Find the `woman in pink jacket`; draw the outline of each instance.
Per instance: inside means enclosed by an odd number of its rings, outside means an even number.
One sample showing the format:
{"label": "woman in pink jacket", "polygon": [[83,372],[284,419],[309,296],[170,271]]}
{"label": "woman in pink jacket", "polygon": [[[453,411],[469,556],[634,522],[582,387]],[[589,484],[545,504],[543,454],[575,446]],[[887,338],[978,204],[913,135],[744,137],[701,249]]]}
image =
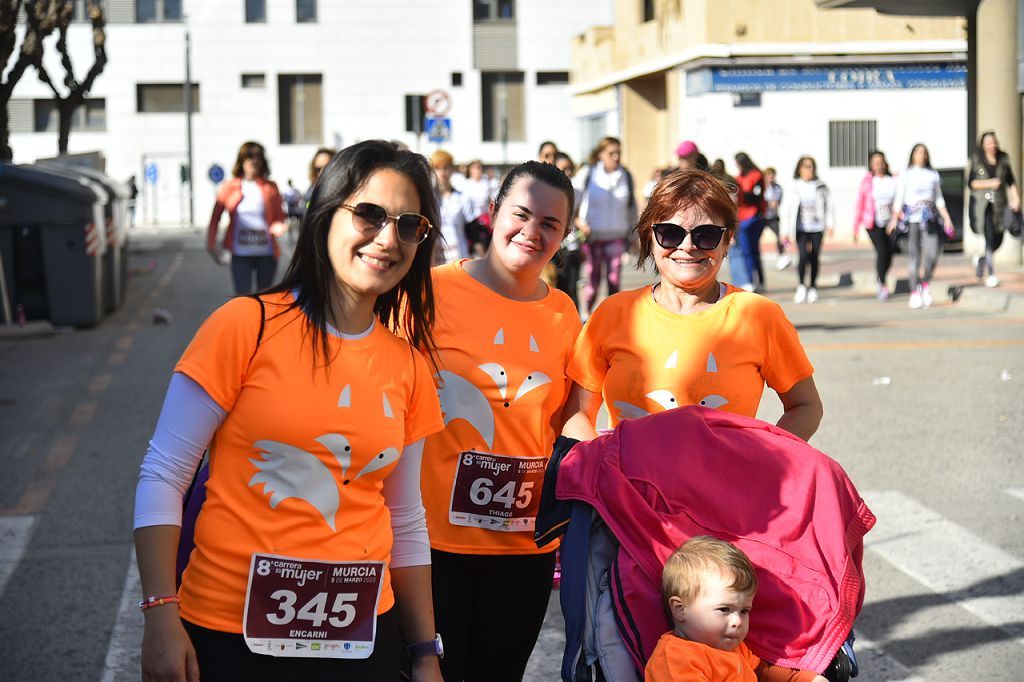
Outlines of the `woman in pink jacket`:
{"label": "woman in pink jacket", "polygon": [[867,175],[861,181],[856,203],[854,222],[854,238],[856,239],[862,226],[867,231],[876,252],[876,273],[878,285],[878,300],[887,300],[891,294],[885,280],[893,257],[893,246],[887,227],[893,214],[893,207],[896,191],[896,181],[890,174],[888,165],[883,152],[875,150],[869,154]]}
{"label": "woman in pink jacket", "polygon": [[[255,274],[257,292],[267,288],[273,283],[280,251],[276,238],[288,232],[287,217],[284,211],[281,195],[276,184],[268,179],[270,172],[263,146],[250,140],[240,147],[232,172],[233,178],[224,183],[220,188],[208,228],[208,250],[218,263],[227,263],[226,252],[230,254],[232,279],[236,296],[253,292],[253,278]],[[229,224],[221,245],[216,244],[221,217],[226,210],[229,216]]]}

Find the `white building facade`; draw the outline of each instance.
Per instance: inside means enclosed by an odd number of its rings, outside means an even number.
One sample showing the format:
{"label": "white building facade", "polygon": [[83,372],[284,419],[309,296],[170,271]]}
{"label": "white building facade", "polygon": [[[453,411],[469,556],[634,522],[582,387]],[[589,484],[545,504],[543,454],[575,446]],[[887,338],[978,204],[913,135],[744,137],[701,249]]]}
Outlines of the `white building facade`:
{"label": "white building facade", "polygon": [[[89,103],[75,118],[68,153],[102,152],[108,174],[120,180],[135,174],[139,190],[139,224],[177,224],[188,220],[188,198],[181,168],[186,163],[185,42],[189,33],[193,100],[192,135],[196,223],[203,223],[217,191],[209,172],[216,166],[229,175],[240,144],[253,139],[266,147],[273,178],[283,188],[287,179],[304,190],[311,156],[319,146],[340,148],[367,138],[396,139],[425,154],[442,147],[461,162],[480,157],[486,164],[514,163],[535,157],[540,141],[551,139],[576,159],[581,151],[568,91],[571,37],[593,24],[612,21],[611,0],[373,0],[105,0],[107,66],[89,94]],[[57,155],[56,115],[49,90],[30,70],[16,87],[8,109],[16,164]],[[430,140],[424,131],[422,97],[437,90],[448,103],[445,140]],[[80,78],[92,64],[91,25],[76,20],[67,39]],[[54,81],[64,74],[50,37],[45,63]],[[84,0],[76,0],[76,17],[84,17]]]}

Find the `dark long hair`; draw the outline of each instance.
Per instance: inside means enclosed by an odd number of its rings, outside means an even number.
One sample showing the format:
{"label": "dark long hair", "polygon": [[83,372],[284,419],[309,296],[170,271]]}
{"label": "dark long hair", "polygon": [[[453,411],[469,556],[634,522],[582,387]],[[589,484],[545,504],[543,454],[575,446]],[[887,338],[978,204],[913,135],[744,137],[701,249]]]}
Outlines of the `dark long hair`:
{"label": "dark long hair", "polygon": [[568,212],[565,224],[567,231],[571,223],[575,204],[574,189],[570,180],[565,174],[553,164],[535,161],[528,161],[513,168],[507,173],[493,202],[492,225],[495,218],[514,183],[522,177],[530,177],[545,183],[563,192],[567,198],[568,206]]}
{"label": "dark long hair", "polygon": [[299,308],[305,312],[315,352],[322,352],[325,365],[331,362],[329,339],[327,331],[329,313],[336,294],[334,290],[335,275],[328,251],[328,236],[333,218],[339,207],[364,186],[375,172],[382,169],[392,169],[405,175],[416,187],[420,205],[419,211],[435,227],[418,247],[410,269],[395,288],[377,297],[374,308],[377,317],[389,330],[402,333],[414,346],[426,350],[432,357],[436,347],[432,334],[435,311],[430,271],[432,254],[437,237],[440,218],[431,183],[432,171],[424,157],[383,140],[369,140],[351,146],[334,155],[315,183],[293,256],[281,282],[265,293],[277,293],[297,290],[297,299],[288,309]]}
{"label": "dark long hair", "polygon": [[232,167],[232,175],[236,178],[242,178],[244,174],[243,164],[245,160],[251,156],[258,159],[260,166],[260,177],[265,178],[269,177],[270,173],[270,168],[266,155],[265,148],[260,144],[254,141],[247,141],[240,146],[234,165]]}
{"label": "dark long hair", "polygon": [[757,166],[745,152],[738,152],[734,158],[740,170],[740,175],[745,175],[753,170],[760,170]]}
{"label": "dark long hair", "polygon": [[923,167],[931,169],[932,168],[930,160],[930,152],[924,143],[917,143],[912,148],[908,161],[908,168],[914,166],[913,160],[914,154],[918,148],[922,148],[925,153],[925,159]]}

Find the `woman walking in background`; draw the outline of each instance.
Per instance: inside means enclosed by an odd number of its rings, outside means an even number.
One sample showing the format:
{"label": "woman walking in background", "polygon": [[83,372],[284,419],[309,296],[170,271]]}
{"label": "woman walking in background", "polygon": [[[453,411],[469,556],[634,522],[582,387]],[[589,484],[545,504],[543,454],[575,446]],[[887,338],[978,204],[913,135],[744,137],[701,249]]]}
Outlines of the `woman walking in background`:
{"label": "woman walking in background", "polygon": [[891,293],[885,281],[891,264],[893,252],[888,226],[892,218],[896,192],[896,181],[891,175],[884,153],[876,150],[869,154],[868,173],[861,181],[857,198],[853,228],[855,241],[862,226],[867,231],[876,253],[876,274],[878,289],[877,296],[878,300],[887,300]]}
{"label": "woman walking in background", "polygon": [[[227,263],[226,253],[230,253],[230,265],[235,295],[252,293],[254,275],[257,290],[267,289],[273,282],[280,253],[276,238],[287,233],[288,227],[281,195],[275,183],[269,180],[270,171],[263,146],[250,140],[240,147],[232,172],[233,178],[223,184],[218,193],[208,229],[208,250],[218,263]],[[217,243],[220,221],[225,210],[229,216],[229,224],[220,247]]]}
{"label": "woman walking in background", "polygon": [[783,194],[782,187],[776,182],[777,172],[774,167],[766,167],[764,171],[764,198],[765,204],[764,211],[765,227],[774,233],[777,245],[777,257],[776,266],[777,270],[783,270],[791,264],[791,258],[785,253],[785,242],[780,232],[779,221],[779,210]]}
{"label": "woman walking in background", "polygon": [[435,173],[437,201],[440,213],[440,239],[435,250],[435,265],[447,263],[470,256],[470,252],[465,229],[467,220],[464,209],[462,194],[453,188],[451,180],[454,169],[452,155],[444,150],[437,150],[430,157],[431,165]]}
{"label": "woman walking in background", "polygon": [[759,243],[761,234],[764,228],[764,179],[761,171],[745,152],[739,152],[734,157],[740,172],[735,179],[738,186],[737,199],[739,227],[738,234],[739,247],[756,290],[763,290],[765,286],[765,278],[760,253]]}
{"label": "woman walking in background", "polygon": [[984,283],[988,287],[995,287],[1000,283],[994,272],[994,253],[1002,243],[1006,207],[1015,212],[1020,210],[1020,197],[1008,155],[1000,150],[998,140],[993,130],[981,134],[977,150],[972,156],[968,180],[971,193],[971,224],[974,231],[982,233],[985,241],[985,252],[976,265],[979,279],[988,273]]}
{"label": "woman walking in background", "polygon": [[490,241],[489,205],[492,198],[490,183],[484,175],[482,161],[475,159],[468,164],[467,171],[467,177],[462,184],[461,192],[463,196],[464,206],[464,213],[466,221],[465,230],[467,242],[471,253],[476,257],[483,256]]}
{"label": "woman walking in background", "polygon": [[941,190],[939,174],[931,167],[929,151],[924,144],[918,143],[913,147],[906,171],[898,178],[895,205],[899,211],[890,218],[889,229],[894,230],[901,219],[908,225],[908,257],[910,296],[908,304],[910,308],[917,309],[930,306],[933,300],[930,288],[930,283],[940,254],[942,233],[952,237],[953,224],[947,210]]}
{"label": "woman walking in background", "polygon": [[818,300],[817,285],[823,236],[827,232],[830,237],[834,229],[834,207],[829,189],[817,176],[815,160],[810,156],[801,156],[796,166],[793,185],[786,193],[783,200],[782,228],[785,235],[794,235],[798,254],[798,285],[794,298],[795,303],[814,303]]}
{"label": "woman walking in background", "polygon": [[586,315],[591,314],[595,306],[601,279],[605,278],[609,297],[620,290],[622,259],[627,247],[627,238],[636,217],[636,204],[631,173],[620,164],[621,146],[618,138],[604,137],[591,154],[590,163],[577,174],[576,190],[581,196],[577,226],[586,240],[583,245],[583,276],[586,282],[583,293],[586,305]]}

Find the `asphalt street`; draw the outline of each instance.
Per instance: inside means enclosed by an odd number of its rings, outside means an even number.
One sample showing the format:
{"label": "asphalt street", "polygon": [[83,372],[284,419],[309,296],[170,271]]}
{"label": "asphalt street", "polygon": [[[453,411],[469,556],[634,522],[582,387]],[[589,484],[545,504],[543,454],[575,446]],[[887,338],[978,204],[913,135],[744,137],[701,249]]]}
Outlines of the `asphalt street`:
{"label": "asphalt street", "polygon": [[[904,296],[882,303],[865,286],[835,287],[841,273],[866,267],[864,251],[828,250],[818,304],[797,306],[791,302],[794,274],[769,268],[767,295],[781,302],[808,350],[825,407],[825,419],[811,443],[841,463],[879,519],[866,539],[867,597],[856,627],[863,680],[1021,680],[1020,661],[1024,653],[1024,484],[1024,309],[1016,305],[987,305],[978,297],[962,296],[956,303],[941,295],[931,309],[909,310]],[[173,232],[135,237],[130,258],[130,287],[125,306],[94,329],[0,338],[0,482],[0,680],[137,680],[140,631],[139,592],[130,539],[137,469],[155,423],[173,365],[201,321],[230,295],[229,274],[206,255],[198,235]],[[528,671],[527,680],[557,680],[562,647],[556,592],[543,634]],[[974,284],[963,280],[964,256],[948,254],[938,268],[952,286]],[[774,421],[782,412],[777,397],[768,390],[759,417]],[[1006,272],[1003,280],[1024,279],[1019,270]],[[626,284],[639,285],[645,277],[631,273]]]}

